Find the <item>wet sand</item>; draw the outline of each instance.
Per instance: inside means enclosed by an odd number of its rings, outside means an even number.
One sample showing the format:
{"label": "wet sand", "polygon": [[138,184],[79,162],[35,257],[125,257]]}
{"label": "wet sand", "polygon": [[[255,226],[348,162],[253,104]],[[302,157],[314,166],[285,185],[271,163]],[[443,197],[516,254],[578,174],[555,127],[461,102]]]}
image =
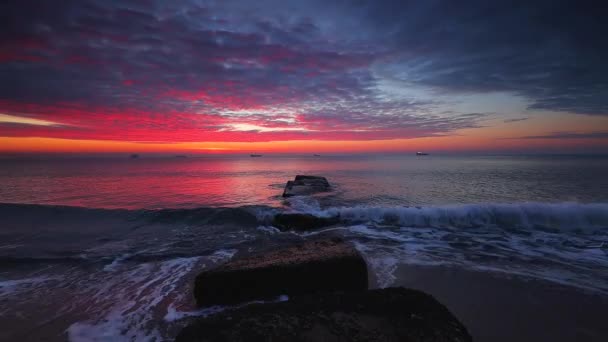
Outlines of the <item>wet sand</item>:
{"label": "wet sand", "polygon": [[450,309],[453,314],[464,323],[476,342],[524,341],[608,341],[608,296],[590,292],[576,288],[538,280],[528,280],[505,275],[462,270],[458,268],[439,267],[402,266],[396,271],[397,281],[391,286],[403,286],[422,290],[431,294]]}

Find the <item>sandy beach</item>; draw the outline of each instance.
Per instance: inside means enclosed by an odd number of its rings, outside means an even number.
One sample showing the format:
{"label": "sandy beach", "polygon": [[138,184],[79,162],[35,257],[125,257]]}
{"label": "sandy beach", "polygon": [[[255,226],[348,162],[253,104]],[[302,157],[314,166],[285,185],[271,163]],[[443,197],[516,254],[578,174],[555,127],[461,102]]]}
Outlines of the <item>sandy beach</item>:
{"label": "sandy beach", "polygon": [[396,285],[420,289],[431,294],[444,304],[466,325],[476,342],[495,341],[552,341],[556,342],[577,341],[608,341],[608,327],[605,314],[608,307],[608,296],[596,294],[579,289],[538,280],[526,280],[511,276],[492,273],[470,271],[457,268],[441,267],[403,266],[398,268]]}

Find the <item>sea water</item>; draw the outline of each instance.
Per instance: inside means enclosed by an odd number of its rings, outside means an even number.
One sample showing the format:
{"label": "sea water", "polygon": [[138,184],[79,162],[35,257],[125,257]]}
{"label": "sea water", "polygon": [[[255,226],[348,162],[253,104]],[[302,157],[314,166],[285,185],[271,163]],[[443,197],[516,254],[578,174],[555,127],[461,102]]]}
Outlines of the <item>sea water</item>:
{"label": "sea water", "polygon": [[[0,178],[0,322],[5,328],[0,337],[27,340],[118,341],[171,339],[183,324],[182,318],[210,314],[224,308],[200,310],[192,306],[191,285],[195,273],[228,260],[326,234],[339,235],[356,244],[372,270],[377,288],[399,283],[399,265],[443,266],[546,281],[602,296],[608,296],[608,186],[608,158],[599,156],[427,156],[393,155],[335,156],[264,156],[260,158],[232,155],[182,158],[152,156],[130,159],[123,157],[57,157],[0,159]],[[303,212],[322,217],[339,217],[340,224],[313,232],[281,232],[272,226],[272,217],[281,212]],[[284,199],[281,195],[285,183],[299,173],[326,176],[333,187],[328,193]]]}

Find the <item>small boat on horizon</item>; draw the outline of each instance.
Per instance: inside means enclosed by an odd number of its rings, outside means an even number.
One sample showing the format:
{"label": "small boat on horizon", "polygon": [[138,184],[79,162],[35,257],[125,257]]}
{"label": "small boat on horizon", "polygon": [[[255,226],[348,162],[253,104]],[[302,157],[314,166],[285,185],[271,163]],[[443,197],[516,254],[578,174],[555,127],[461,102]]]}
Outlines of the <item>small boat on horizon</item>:
{"label": "small boat on horizon", "polygon": [[319,157],[322,155],[318,154],[313,154],[314,157]]}
{"label": "small boat on horizon", "polygon": [[428,153],[420,152],[416,152],[416,155],[419,156],[425,156],[429,155]]}
{"label": "small boat on horizon", "polygon": [[250,157],[262,157],[262,155],[260,154],[250,154]]}

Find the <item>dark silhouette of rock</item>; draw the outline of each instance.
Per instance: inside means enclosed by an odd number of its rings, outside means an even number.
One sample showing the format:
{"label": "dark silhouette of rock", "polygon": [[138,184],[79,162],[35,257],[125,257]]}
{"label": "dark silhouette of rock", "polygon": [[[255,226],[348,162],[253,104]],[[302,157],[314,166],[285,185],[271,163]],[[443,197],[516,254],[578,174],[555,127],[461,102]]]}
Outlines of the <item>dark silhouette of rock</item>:
{"label": "dark silhouette of rock", "polygon": [[195,280],[194,295],[199,306],[206,306],[220,304],[232,304],[259,299],[275,298],[281,295],[294,295],[330,291],[366,290],[368,285],[367,268],[365,261],[352,245],[340,239],[335,238],[327,240],[313,240],[291,247],[229,262],[215,269],[200,273]]}
{"label": "dark silhouette of rock", "polygon": [[458,342],[473,341],[467,329],[441,304],[431,296],[420,291],[402,288],[388,288],[376,290],[339,293],[327,293],[291,298],[286,302],[249,305],[232,311],[228,311],[196,321],[182,330],[176,338],[177,342],[205,341],[212,342],[229,341],[233,342],[248,341],[377,341],[439,342],[443,341]]}
{"label": "dark silhouette of rock", "polygon": [[299,231],[313,230],[335,224],[339,222],[339,217],[328,217],[330,218],[318,217],[310,214],[296,213],[289,213],[287,214],[277,214],[272,221],[272,225],[282,231],[294,230]]}
{"label": "dark silhouette of rock", "polygon": [[301,195],[308,195],[320,192],[324,192],[330,190],[330,185],[325,177],[302,175],[297,175],[293,181],[288,181],[286,185],[284,190],[283,197],[287,197]]}
{"label": "dark silhouette of rock", "polygon": [[295,180],[297,182],[301,182],[305,184],[312,184],[316,185],[319,184],[326,187],[327,187],[331,186],[325,177],[316,176],[302,175],[296,175]]}

